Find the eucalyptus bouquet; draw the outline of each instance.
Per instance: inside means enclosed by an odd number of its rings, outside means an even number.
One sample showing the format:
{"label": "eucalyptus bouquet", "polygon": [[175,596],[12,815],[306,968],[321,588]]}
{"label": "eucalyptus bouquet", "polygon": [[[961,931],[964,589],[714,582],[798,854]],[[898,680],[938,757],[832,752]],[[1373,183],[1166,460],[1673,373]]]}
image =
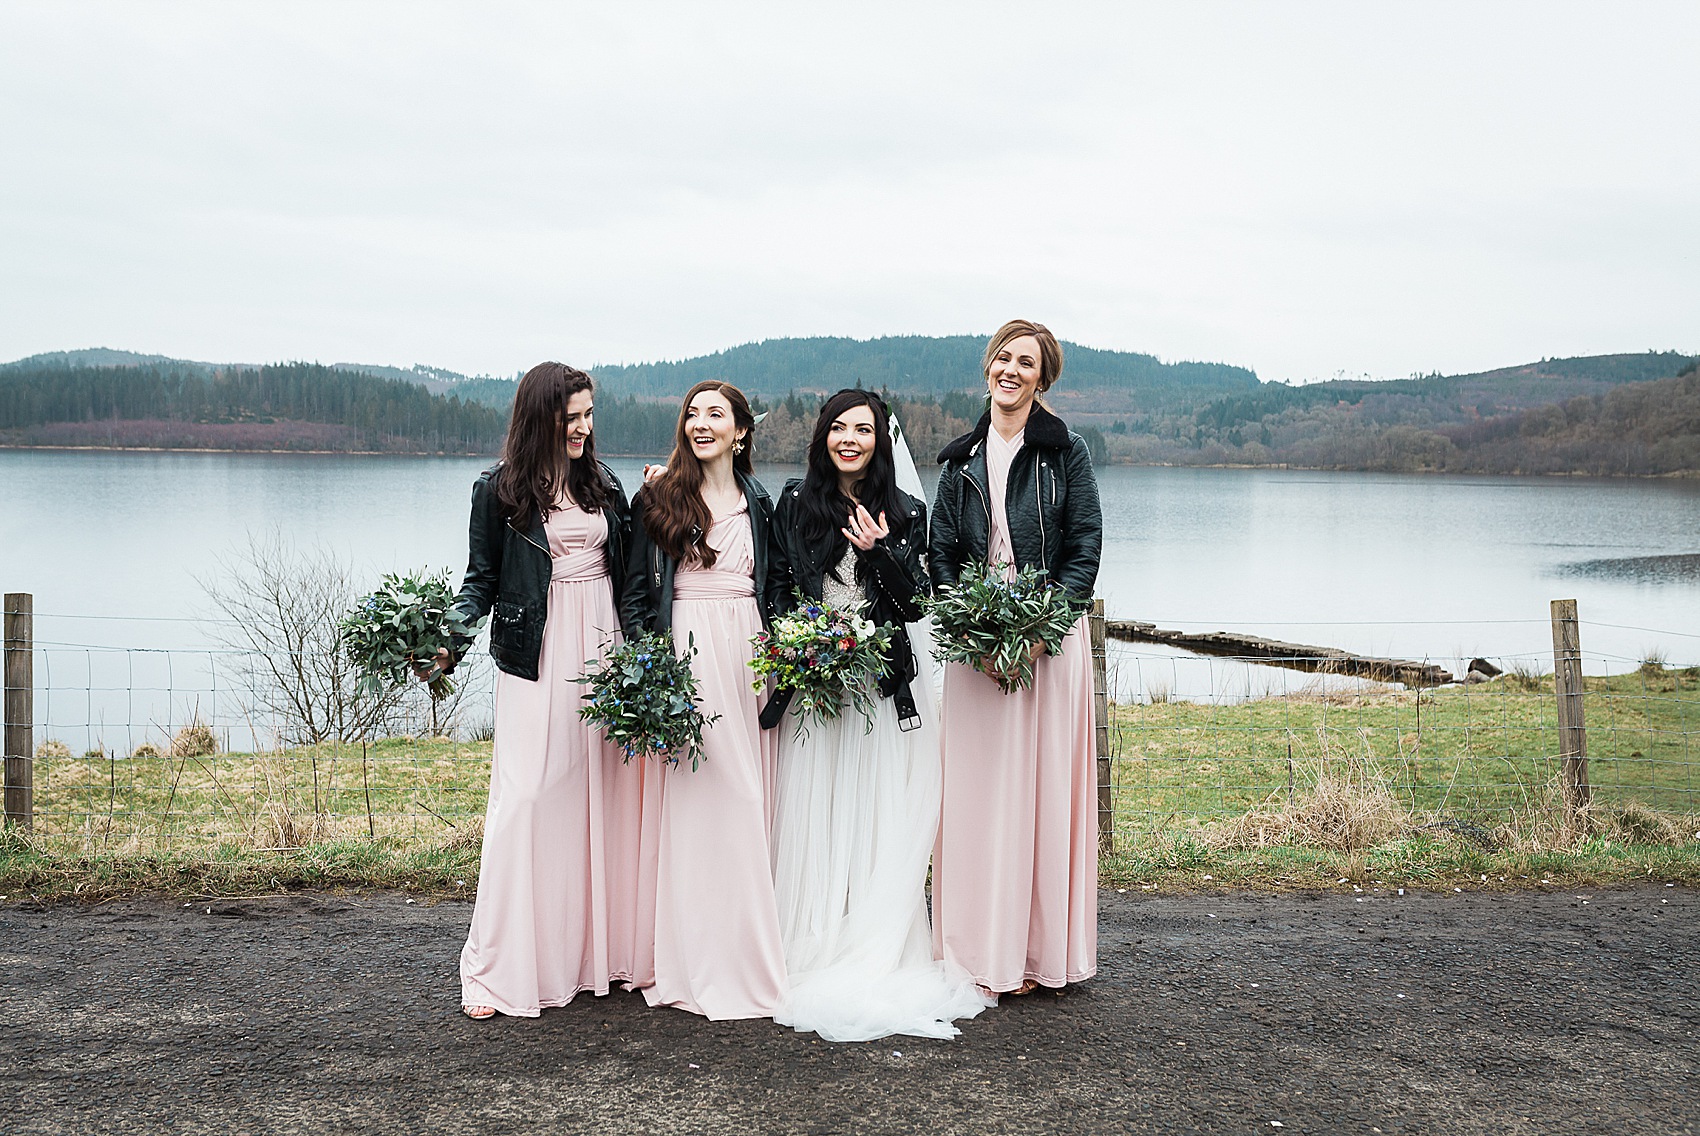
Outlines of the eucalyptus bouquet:
{"label": "eucalyptus bouquet", "polygon": [[759,691],[770,676],[778,689],[791,691],[800,734],[810,719],[825,723],[839,718],[846,700],[861,712],[870,729],[874,715],[877,680],[888,664],[892,633],[890,625],[876,625],[862,615],[860,604],[842,610],[813,601],[798,593],[799,607],[774,620],[771,631],[764,630],[751,639],[756,651],[751,665],[757,677],[752,685]]}
{"label": "eucalyptus bouquet", "polygon": [[960,662],[992,674],[1006,694],[1027,687],[1033,680],[1032,642],[1041,639],[1052,655],[1060,651],[1063,639],[1078,620],[1081,611],[1062,589],[1048,582],[1042,570],[1029,566],[1011,580],[1004,579],[1001,565],[965,564],[955,586],[929,600],[927,607],[934,620],[935,656],[942,662]]}
{"label": "eucalyptus bouquet", "polygon": [[703,759],[703,730],[719,718],[718,714],[705,716],[698,705],[697,682],[689,661],[696,652],[693,635],[683,656],[676,656],[669,636],[652,633],[630,639],[598,660],[586,661],[587,672],[576,680],[590,687],[578,716],[600,727],[608,740],[622,748],[626,760],[653,756],[678,765],[680,750],[688,754],[693,772]]}
{"label": "eucalyptus bouquet", "polygon": [[[352,663],[361,671],[360,687],[366,693],[378,693],[386,683],[392,686],[405,684],[417,664],[435,665],[437,652],[472,636],[478,624],[469,625],[452,611],[454,597],[447,570],[428,575],[424,569],[408,575],[385,574],[377,590],[358,601],[339,623],[340,644]],[[432,697],[439,700],[454,692],[454,685],[445,673],[437,673],[427,684]]]}

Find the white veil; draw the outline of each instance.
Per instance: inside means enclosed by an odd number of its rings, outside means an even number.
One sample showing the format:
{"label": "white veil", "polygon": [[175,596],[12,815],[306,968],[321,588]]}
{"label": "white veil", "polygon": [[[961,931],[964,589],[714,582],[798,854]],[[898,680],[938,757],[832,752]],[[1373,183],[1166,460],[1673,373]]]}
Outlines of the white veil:
{"label": "white veil", "polygon": [[[907,626],[917,666],[917,678],[911,692],[918,700],[923,691],[931,689],[933,721],[937,721],[942,691],[942,674],[933,656],[934,639],[932,617],[924,615],[921,619]],[[897,487],[925,503],[927,496],[905,435],[895,414],[888,414]]]}

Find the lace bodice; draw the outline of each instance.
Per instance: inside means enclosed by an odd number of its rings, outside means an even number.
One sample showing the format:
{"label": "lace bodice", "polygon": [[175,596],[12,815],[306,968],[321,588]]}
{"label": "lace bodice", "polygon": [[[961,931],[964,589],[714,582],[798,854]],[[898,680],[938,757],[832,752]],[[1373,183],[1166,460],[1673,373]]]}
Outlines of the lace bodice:
{"label": "lace bodice", "polygon": [[844,555],[834,570],[823,574],[822,582],[823,602],[830,607],[842,609],[861,603],[865,597],[863,586],[855,580],[856,549],[847,540]]}

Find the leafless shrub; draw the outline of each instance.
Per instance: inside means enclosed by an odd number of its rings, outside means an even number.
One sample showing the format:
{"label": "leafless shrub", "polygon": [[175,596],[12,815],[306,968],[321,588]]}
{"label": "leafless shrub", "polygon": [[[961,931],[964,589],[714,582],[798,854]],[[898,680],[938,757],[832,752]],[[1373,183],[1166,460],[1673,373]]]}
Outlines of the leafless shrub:
{"label": "leafless shrub", "polygon": [[245,681],[254,714],[275,723],[281,744],[308,745],[331,740],[348,741],[380,736],[408,715],[402,706],[409,691],[384,689],[374,694],[360,689],[358,672],[339,647],[338,623],[360,593],[350,564],[325,549],[299,550],[279,531],[264,537],[251,534],[245,547],[222,562],[218,576],[199,580],[220,621],[209,624],[209,634],[225,648],[238,652],[235,666]]}

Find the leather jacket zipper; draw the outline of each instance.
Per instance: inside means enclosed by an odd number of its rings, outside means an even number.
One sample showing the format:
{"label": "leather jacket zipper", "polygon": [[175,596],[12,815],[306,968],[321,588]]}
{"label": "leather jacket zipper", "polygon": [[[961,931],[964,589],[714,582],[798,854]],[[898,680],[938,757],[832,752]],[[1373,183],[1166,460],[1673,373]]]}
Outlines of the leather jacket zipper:
{"label": "leather jacket zipper", "polygon": [[[1040,566],[1048,572],[1048,565],[1046,554],[1045,526],[1044,522],[1043,501],[1038,475],[1035,475],[1035,499],[1040,531]],[[1040,470],[1048,473],[1048,467],[1041,463]]]}

